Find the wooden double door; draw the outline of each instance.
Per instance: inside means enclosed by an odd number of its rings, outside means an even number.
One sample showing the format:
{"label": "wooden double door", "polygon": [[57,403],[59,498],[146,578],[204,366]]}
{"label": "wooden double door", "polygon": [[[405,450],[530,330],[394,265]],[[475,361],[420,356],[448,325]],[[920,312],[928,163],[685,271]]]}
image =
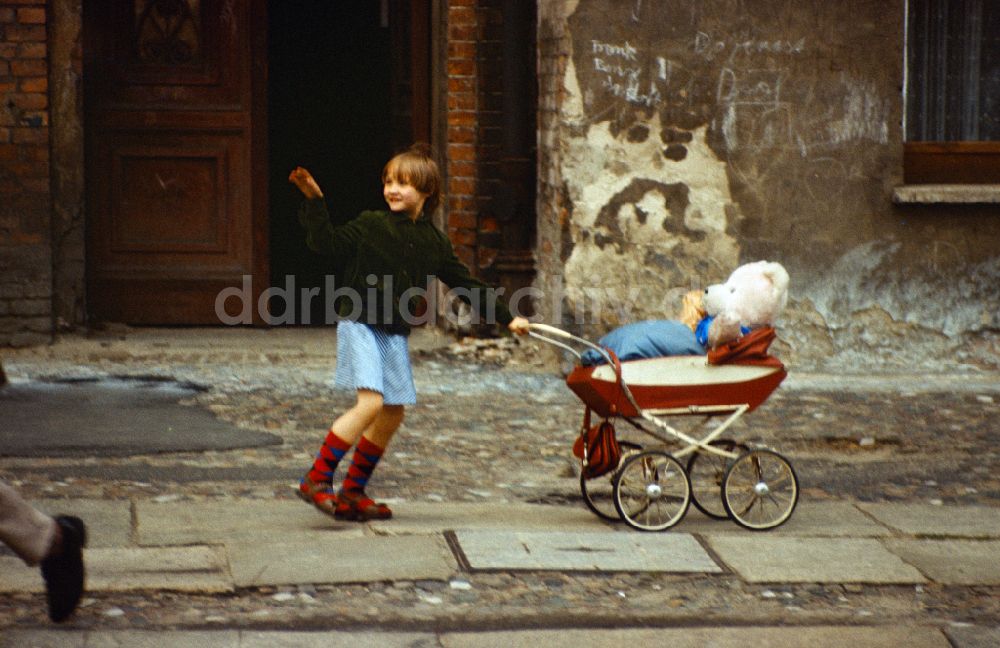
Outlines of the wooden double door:
{"label": "wooden double door", "polygon": [[[269,0],[83,0],[87,204],[87,299],[89,316],[95,320],[164,325],[216,325],[247,314],[256,325],[263,321],[259,298],[265,289],[282,281],[273,275],[272,266],[295,270],[296,251],[274,246],[274,218],[294,219],[294,214],[273,214],[272,192],[279,196],[289,188],[275,183],[288,172],[286,160],[275,161],[268,134],[288,135],[268,119],[270,103],[280,101],[276,114],[284,114],[299,101],[269,82]],[[328,0],[273,0],[284,15],[307,22],[320,9],[336,24],[338,17],[328,15],[333,6],[361,5],[382,24],[390,44],[401,33],[407,41],[400,49],[419,57],[389,58],[385,116],[407,114],[408,132],[389,137],[375,154],[381,159],[399,140],[427,136],[428,3],[402,3],[396,0],[365,0],[361,3],[335,3]],[[308,68],[321,48],[339,52],[337,42],[325,42],[301,52],[301,65]],[[339,57],[367,66],[364,52],[341,51]],[[383,24],[389,14],[406,16],[407,28]],[[219,300],[226,289],[240,291],[242,299]],[[315,83],[336,83],[317,68]],[[349,158],[357,153],[341,148],[330,153]],[[279,38],[296,39],[287,29]],[[375,129],[392,127],[387,124],[371,124]],[[409,88],[402,96],[392,88]],[[359,89],[341,88],[346,95]]]}

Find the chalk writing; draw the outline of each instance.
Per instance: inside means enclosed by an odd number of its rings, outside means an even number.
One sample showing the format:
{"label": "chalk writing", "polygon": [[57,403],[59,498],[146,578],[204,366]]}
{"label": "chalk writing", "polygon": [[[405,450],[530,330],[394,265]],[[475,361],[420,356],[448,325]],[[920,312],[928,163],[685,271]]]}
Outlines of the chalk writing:
{"label": "chalk writing", "polygon": [[650,84],[647,92],[642,92],[637,79],[631,79],[625,84],[616,82],[609,78],[604,80],[601,86],[613,95],[624,99],[633,104],[649,107],[653,107],[658,105],[662,102],[662,97],[658,89],[655,85]]}
{"label": "chalk writing", "polygon": [[599,72],[614,76],[631,79],[636,79],[639,75],[641,71],[638,67],[634,68],[627,67],[596,57],[594,59],[594,68]]}
{"label": "chalk writing", "polygon": [[694,56],[678,58],[647,51],[628,40],[612,42],[591,38],[589,52],[594,74],[584,92],[584,105],[591,105],[596,95],[610,96],[631,106],[656,109],[666,106],[689,109],[692,114],[703,113],[714,91],[715,103],[711,123],[723,137],[729,151],[796,150],[804,159],[816,151],[860,140],[887,143],[889,104],[874,85],[841,76],[842,100],[816,107],[807,102],[818,93],[804,88],[800,78],[790,85],[788,76],[794,73],[775,58],[802,55],[807,49],[806,39],[763,39],[752,36],[720,39],[698,30],[690,42]]}
{"label": "chalk writing", "polygon": [[629,61],[636,62],[637,49],[626,41],[624,44],[619,45],[593,40],[592,43],[593,53],[614,57],[619,57]]}
{"label": "chalk writing", "polygon": [[865,81],[855,81],[842,74],[841,82],[844,87],[842,104],[844,116],[838,120],[832,120],[826,125],[831,143],[839,144],[850,141],[866,139],[884,144],[888,141],[888,128],[887,117],[889,110],[887,101],[880,96],[878,89],[873,83]]}
{"label": "chalk writing", "polygon": [[642,10],[642,0],[636,0],[635,4],[632,11],[631,17],[632,21],[637,23],[640,21],[640,17]]}
{"label": "chalk writing", "polygon": [[780,71],[764,69],[745,70],[740,73],[742,78],[738,78],[736,71],[730,68],[722,68],[719,75],[716,95],[717,101],[723,104],[765,104],[774,105],[779,103],[781,99],[781,90],[784,74]]}
{"label": "chalk writing", "polygon": [[647,88],[642,87],[642,67],[630,64],[638,63],[639,50],[627,41],[621,44],[610,43],[592,40],[592,48],[594,69],[601,74],[601,87],[615,96],[624,99],[630,103],[647,107],[654,107],[662,101],[662,95],[654,83],[650,82]]}
{"label": "chalk writing", "polygon": [[752,38],[741,39],[732,44],[716,39],[705,33],[700,31],[695,35],[692,45],[692,49],[695,54],[711,61],[720,56],[728,50],[728,61],[732,62],[739,56],[749,56],[762,53],[792,55],[804,53],[806,45],[804,37],[795,41],[787,40],[764,40]]}

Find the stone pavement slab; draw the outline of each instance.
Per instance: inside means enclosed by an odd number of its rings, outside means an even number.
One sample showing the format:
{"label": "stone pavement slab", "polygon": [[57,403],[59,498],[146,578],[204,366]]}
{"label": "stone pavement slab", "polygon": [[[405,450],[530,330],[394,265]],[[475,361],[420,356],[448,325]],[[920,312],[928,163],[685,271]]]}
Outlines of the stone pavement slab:
{"label": "stone pavement slab", "polygon": [[129,500],[44,499],[33,502],[38,508],[51,515],[66,514],[78,516],[87,524],[88,538],[87,546],[91,548],[125,546],[131,545],[132,523],[131,504]]}
{"label": "stone pavement slab", "polygon": [[240,648],[240,632],[236,630],[212,631],[92,631],[46,630],[17,630],[0,632],[0,648],[155,648],[179,646],[186,648]]}
{"label": "stone pavement slab", "polygon": [[511,503],[451,503],[399,502],[393,506],[393,519],[386,521],[373,521],[368,524],[378,534],[393,535],[441,533],[447,530],[460,530],[491,529],[504,530],[515,529],[527,531],[536,530],[548,530],[602,532],[615,532],[615,526],[603,521],[581,505],[574,507]]}
{"label": "stone pavement slab", "polygon": [[[952,648],[940,630],[929,627],[877,626],[873,627],[805,626],[801,627],[707,627],[628,629],[535,630],[471,633],[411,633],[338,631],[304,632],[220,630],[216,631],[128,631],[14,630],[0,633],[0,648],[158,648],[162,646],[183,646],[187,648],[366,648],[495,648],[500,645],[506,648],[621,648],[625,646],[670,646],[674,648],[744,648],[749,645],[759,648],[798,648],[802,646],[850,646],[854,648]],[[955,648],[979,648],[987,644],[957,643]]]}
{"label": "stone pavement slab", "polygon": [[[892,530],[876,522],[859,510],[850,502],[825,502],[805,501],[800,499],[791,518],[782,526],[767,532],[768,536],[825,537],[882,537],[892,535]],[[682,532],[705,535],[710,534],[719,535],[723,534],[744,536],[750,532],[729,520],[715,520],[707,517],[692,506],[685,517],[674,529]]]}
{"label": "stone pavement slab", "polygon": [[885,541],[889,550],[917,568],[935,582],[948,585],[972,585],[993,586],[1000,585],[1000,541],[948,540],[894,539]]}
{"label": "stone pavement slab", "polygon": [[337,521],[299,500],[269,500],[229,498],[209,501],[181,501],[160,503],[150,500],[142,500],[136,503],[137,532],[139,545],[221,544],[231,542],[278,542],[288,539],[299,541],[307,540],[322,544],[335,542],[344,537],[360,537],[364,535],[364,527],[355,523]]}
{"label": "stone pavement slab", "polygon": [[457,563],[443,538],[436,536],[338,537],[322,544],[311,540],[290,540],[282,542],[246,540],[227,544],[233,577],[237,587],[251,586],[320,583],[342,583],[402,580],[445,580],[457,570]]}
{"label": "stone pavement slab", "polygon": [[854,627],[822,626],[818,627],[765,627],[632,629],[610,630],[550,630],[444,634],[441,638],[442,648],[537,648],[543,646],[547,648],[621,648],[625,646],[668,646],[672,648],[785,648],[849,646],[853,648],[951,648],[947,640],[938,629],[927,627]]}
{"label": "stone pavement slab", "polygon": [[[192,546],[190,547],[124,548],[120,547],[87,549],[84,554],[87,571],[87,587],[89,591],[121,592],[146,589],[201,593],[232,592],[233,587],[224,550],[220,547]],[[44,592],[40,570],[25,567],[18,558],[0,557],[0,573],[5,574],[0,581],[0,591],[13,592]]]}
{"label": "stone pavement slab", "polygon": [[961,625],[954,625],[944,630],[945,634],[951,641],[954,648],[995,648],[1000,645],[1000,626],[992,627]]}
{"label": "stone pavement slab", "polygon": [[235,630],[187,631],[73,631],[44,629],[0,631],[0,648],[153,648],[172,647],[195,648],[318,648],[364,648],[368,647],[389,648],[430,648],[439,645],[435,634],[426,633],[360,632],[341,631],[321,632],[245,631]]}
{"label": "stone pavement slab", "polygon": [[362,648],[366,647],[381,648],[435,648],[439,646],[436,635],[429,633],[357,632],[338,631],[318,633],[314,632],[242,632],[240,638],[240,648]]}
{"label": "stone pavement slab", "polygon": [[21,559],[13,556],[0,555],[0,593],[21,592],[44,592],[43,582],[38,568],[27,567]]}
{"label": "stone pavement slab", "polygon": [[878,540],[846,538],[803,538],[753,534],[741,536],[707,535],[707,542],[720,558],[747,582],[777,583],[788,582],[901,584],[927,582],[921,573],[890,552]]}
{"label": "stone pavement slab", "polygon": [[456,538],[471,568],[486,570],[637,571],[714,573],[722,571],[704,549],[691,535],[678,533],[644,534],[636,532],[600,533],[552,531],[545,532],[467,530],[456,532]]}
{"label": "stone pavement slab", "polygon": [[858,507],[879,521],[905,534],[920,537],[1000,538],[1000,508],[976,506],[938,506],[927,504],[884,503],[857,503]]}
{"label": "stone pavement slab", "polygon": [[[448,503],[402,502],[395,506],[393,520],[369,522],[369,526],[378,534],[392,535],[440,533],[446,530],[490,529],[531,531],[536,530],[601,532],[621,532],[621,525],[603,521],[581,504],[574,507],[513,503]],[[858,510],[852,502],[800,502],[792,518],[786,524],[768,533],[802,537],[882,537],[892,535],[892,531]],[[682,522],[672,530],[693,534],[722,534],[747,535],[747,530],[727,520],[713,520],[692,507]]]}

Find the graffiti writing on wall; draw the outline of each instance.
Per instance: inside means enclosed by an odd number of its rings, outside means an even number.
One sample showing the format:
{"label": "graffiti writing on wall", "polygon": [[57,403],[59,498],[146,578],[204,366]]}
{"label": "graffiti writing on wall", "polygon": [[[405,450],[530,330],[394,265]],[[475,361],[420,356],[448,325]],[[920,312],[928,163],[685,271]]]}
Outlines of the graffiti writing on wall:
{"label": "graffiti writing on wall", "polygon": [[661,103],[662,97],[655,83],[644,83],[642,89],[639,84],[643,82],[643,66],[638,59],[638,50],[628,42],[616,44],[592,40],[592,46],[594,70],[601,76],[601,88],[614,96],[622,99],[631,104],[654,108]]}
{"label": "graffiti writing on wall", "polygon": [[[889,103],[874,84],[843,73],[831,84],[828,78],[795,75],[795,63],[808,52],[808,39],[718,38],[699,30],[682,47],[666,45],[661,50],[640,47],[628,39],[619,41],[591,39],[588,44],[589,69],[582,82],[584,94],[593,103],[619,102],[624,107],[659,110],[684,109],[690,113],[703,114],[714,130],[720,132],[729,152],[740,150],[752,152],[770,149],[798,150],[805,157],[813,149],[835,147],[862,139],[880,143],[888,142]],[[595,115],[601,118],[610,111],[602,110]],[[836,100],[827,102],[820,98],[833,96]]]}
{"label": "graffiti writing on wall", "polygon": [[698,56],[710,61],[724,57],[728,63],[732,64],[739,58],[765,53],[795,55],[802,54],[806,48],[806,42],[804,37],[794,41],[788,40],[763,40],[751,38],[742,39],[732,42],[722,39],[717,39],[699,30],[695,35],[692,50]]}

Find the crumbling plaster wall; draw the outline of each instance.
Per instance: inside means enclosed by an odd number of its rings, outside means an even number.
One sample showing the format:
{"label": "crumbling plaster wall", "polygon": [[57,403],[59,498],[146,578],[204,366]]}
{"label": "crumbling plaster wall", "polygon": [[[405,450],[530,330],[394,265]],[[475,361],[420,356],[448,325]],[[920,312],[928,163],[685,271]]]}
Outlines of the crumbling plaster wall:
{"label": "crumbling plaster wall", "polygon": [[939,361],[996,367],[1000,356],[996,333],[1000,327],[1000,219],[996,209],[901,208],[891,204],[892,187],[901,183],[904,1],[680,0],[554,0],[539,3],[540,160],[539,263],[540,312],[548,319],[593,337],[624,321],[676,315],[683,291],[723,280],[737,264],[764,258],[783,262],[792,277],[789,306],[780,328],[783,358],[803,364]]}

